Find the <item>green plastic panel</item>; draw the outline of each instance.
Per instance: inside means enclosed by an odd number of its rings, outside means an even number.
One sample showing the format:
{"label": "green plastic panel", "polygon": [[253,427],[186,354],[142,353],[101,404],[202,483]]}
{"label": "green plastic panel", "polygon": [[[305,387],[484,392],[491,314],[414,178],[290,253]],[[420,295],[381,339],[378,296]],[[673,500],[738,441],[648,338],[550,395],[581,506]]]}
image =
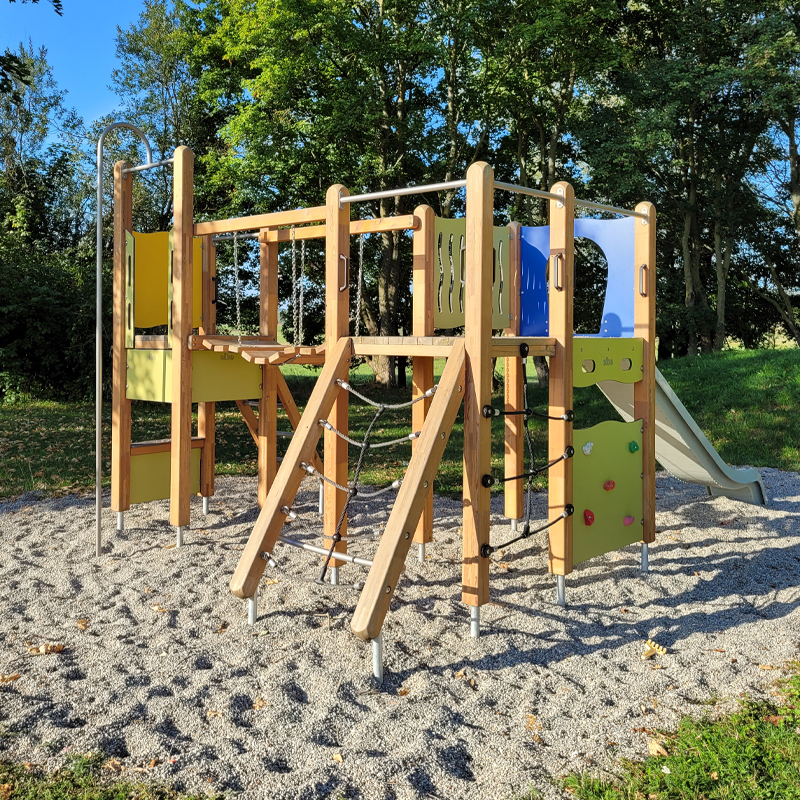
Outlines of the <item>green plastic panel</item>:
{"label": "green plastic panel", "polygon": [[[466,218],[448,219],[436,217],[435,222],[435,250],[437,262],[434,267],[435,284],[434,327],[438,329],[448,329],[465,325],[464,314],[466,226]],[[494,258],[492,288],[492,329],[504,329],[509,326],[510,258],[510,229],[506,227],[493,227]]]}
{"label": "green plastic panel", "polygon": [[[170,452],[163,452],[133,456],[131,460],[130,503],[140,503],[169,498],[170,493],[170,467],[171,463]],[[201,448],[194,448],[191,452],[190,490],[195,495],[200,492],[200,470]]]}
{"label": "green plastic panel", "polygon": [[[209,351],[192,351],[192,402],[215,402],[259,398],[261,394],[261,367],[245,361],[240,356],[229,353],[217,353]],[[127,349],[128,374],[126,395],[128,399],[170,403],[172,398],[172,378],[171,374],[172,350]]]}
{"label": "green plastic panel", "polygon": [[580,336],[573,339],[573,379],[575,387],[585,387],[594,385],[601,381],[611,380],[623,383],[635,383],[642,380],[643,354],[642,340],[635,338],[619,338],[585,337]]}
{"label": "green plastic panel", "polygon": [[[606,421],[590,428],[574,431],[573,500],[575,511],[573,525],[573,565],[641,540],[643,515],[642,444],[641,422]],[[587,523],[585,513],[588,509],[595,519],[591,525]],[[611,480],[615,486],[609,490],[603,487]],[[627,526],[624,519],[633,517],[633,522]]]}

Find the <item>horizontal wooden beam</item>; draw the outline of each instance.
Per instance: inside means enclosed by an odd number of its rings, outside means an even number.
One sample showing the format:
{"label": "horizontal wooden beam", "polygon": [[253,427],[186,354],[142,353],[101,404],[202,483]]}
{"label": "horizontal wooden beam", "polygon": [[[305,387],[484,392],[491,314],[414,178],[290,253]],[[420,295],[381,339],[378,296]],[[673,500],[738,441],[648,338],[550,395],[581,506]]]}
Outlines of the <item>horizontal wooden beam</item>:
{"label": "horizontal wooden beam", "polygon": [[[417,230],[420,226],[420,219],[412,214],[393,217],[373,218],[350,221],[350,234],[354,235],[401,230]],[[294,228],[294,240],[325,238],[325,225],[315,225],[302,228]],[[261,241],[269,243],[279,242],[283,243],[292,241],[292,228],[282,228],[284,229],[264,231],[261,235]]]}
{"label": "horizontal wooden beam", "polygon": [[555,339],[542,337],[522,337],[508,336],[498,337],[492,337],[491,353],[492,357],[510,357],[521,356],[520,347],[523,343],[528,345],[528,355],[552,357],[555,353]]}
{"label": "horizontal wooden beam", "polygon": [[[148,455],[153,453],[170,452],[171,448],[171,439],[164,439],[162,440],[151,440],[132,443],[130,452],[132,456]],[[205,437],[191,437],[191,449],[200,449],[204,447],[205,443]]]}
{"label": "horizontal wooden beam", "polygon": [[[353,337],[354,355],[366,356],[381,355],[437,357],[447,357],[453,345],[458,337],[426,337],[399,336],[395,337]],[[492,337],[491,354],[497,357],[511,357],[520,356],[520,346],[524,343],[528,345],[528,356],[552,356],[555,351],[555,342],[552,338],[534,337]]]}
{"label": "horizontal wooden beam", "polygon": [[134,341],[135,349],[143,349],[162,350],[169,349],[168,337],[165,335],[136,335]]}
{"label": "horizontal wooden beam", "polygon": [[195,223],[194,228],[194,235],[196,236],[259,230],[266,228],[288,225],[306,224],[324,221],[326,217],[326,210],[325,206],[276,212],[245,217]]}
{"label": "horizontal wooden beam", "polygon": [[209,350],[217,352],[231,352],[236,353],[246,348],[251,349],[262,347],[271,352],[282,350],[285,346],[268,337],[256,336],[242,336],[240,345],[238,336],[201,335],[192,335],[189,341],[189,349],[194,350]]}

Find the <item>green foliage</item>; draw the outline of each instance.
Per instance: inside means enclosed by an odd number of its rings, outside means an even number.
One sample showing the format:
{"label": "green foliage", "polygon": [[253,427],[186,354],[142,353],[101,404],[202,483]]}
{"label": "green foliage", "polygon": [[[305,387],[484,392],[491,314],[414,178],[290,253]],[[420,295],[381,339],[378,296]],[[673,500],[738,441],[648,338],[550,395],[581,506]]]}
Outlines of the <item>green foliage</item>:
{"label": "green foliage", "polygon": [[800,664],[787,665],[793,674],[783,685],[783,696],[780,704],[745,700],[736,712],[719,720],[708,716],[698,719],[684,718],[675,732],[656,732],[656,738],[663,743],[668,756],[648,758],[644,763],[623,762],[621,775],[612,782],[585,776],[570,776],[564,783],[573,796],[582,800],[669,800],[681,798],[688,800],[763,800],[800,798],[800,676],[796,673]]}

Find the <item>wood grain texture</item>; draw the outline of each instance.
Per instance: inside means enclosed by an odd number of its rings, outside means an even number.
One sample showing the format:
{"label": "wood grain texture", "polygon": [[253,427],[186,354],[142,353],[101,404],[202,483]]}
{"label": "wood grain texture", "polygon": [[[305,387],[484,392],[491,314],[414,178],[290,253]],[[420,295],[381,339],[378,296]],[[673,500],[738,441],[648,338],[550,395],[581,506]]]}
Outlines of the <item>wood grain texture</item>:
{"label": "wood grain texture", "polygon": [[293,224],[298,225],[317,222],[325,220],[325,206],[320,206],[244,217],[213,221],[200,222],[194,225],[194,235],[200,236],[204,235],[251,231],[267,228]]}
{"label": "wood grain texture", "polygon": [[[383,232],[401,230],[416,230],[419,226],[420,220],[412,214],[394,217],[372,218],[360,220],[354,220],[350,222],[350,235],[356,235],[377,232]],[[325,238],[326,233],[326,225],[315,225],[306,227],[295,227],[294,234],[294,240]],[[278,230],[268,230],[261,233],[261,240],[268,242],[290,242],[292,238],[292,228],[283,228]]]}
{"label": "wood grain texture", "polygon": [[[509,226],[511,234],[509,250],[509,312],[511,320],[505,331],[507,336],[515,337],[519,335],[521,311],[521,225],[513,221]],[[506,477],[516,476],[524,473],[524,460],[525,448],[523,419],[518,414],[504,417],[504,473]],[[523,362],[519,355],[505,358],[504,400],[506,412],[520,411],[523,407]],[[510,519],[520,519],[524,513],[524,481],[517,480],[506,483],[504,488],[505,516]]]}
{"label": "wood grain texture", "polygon": [[173,349],[172,368],[171,457],[170,474],[170,523],[174,526],[188,526],[190,521],[191,471],[192,379],[192,364],[189,340],[192,333],[193,266],[193,153],[189,148],[181,146],[176,149],[174,155],[173,189],[174,205],[172,305],[172,345]]}
{"label": "wood grain texture", "polygon": [[[415,208],[414,216],[421,222],[413,237],[412,335],[416,337],[434,337],[434,293],[435,217],[433,209],[425,204]],[[422,354],[413,356],[412,373],[412,398],[419,398],[434,385],[434,360],[432,356]],[[414,536],[414,543],[425,543],[433,541],[433,494],[432,486],[426,492],[426,500]],[[421,431],[433,398],[427,398],[412,406],[412,431]],[[412,442],[412,450],[419,448],[419,439]]]}
{"label": "wood grain texture", "polygon": [[303,462],[309,463],[314,455],[322,430],[318,423],[319,419],[327,417],[334,401],[342,392],[335,379],[347,379],[351,356],[350,340],[346,337],[341,339],[333,350],[316,383],[295,434],[291,439],[286,453],[237,566],[230,585],[231,593],[240,598],[252,597],[257,588],[266,563],[261,557],[262,552],[272,552],[286,517],[280,509],[285,506],[290,508],[294,501],[296,493],[306,473],[299,465]]}
{"label": "wood grain texture", "polygon": [[132,174],[123,175],[123,170],[129,166],[126,162],[120,161],[114,165],[114,246],[113,269],[112,397],[111,499],[111,508],[116,511],[127,511],[130,507],[131,403],[126,396],[127,370],[126,330],[126,271],[128,267],[126,259],[126,232],[132,230]]}
{"label": "wood grain texture", "polygon": [[[258,504],[262,507],[277,472],[277,403],[278,399],[276,375],[278,367],[263,365],[261,369],[262,373],[262,393],[259,404],[258,427]],[[274,243],[260,243],[260,295],[259,334],[269,340],[277,340],[278,332],[278,245]]]}
{"label": "wood grain texture", "polygon": [[[344,186],[337,184],[329,188],[326,195],[326,285],[325,289],[326,309],[325,341],[327,352],[331,352],[342,337],[347,337],[349,332],[349,293],[350,243],[349,239],[350,205],[346,203],[340,207],[340,194],[346,196],[350,194]],[[348,443],[327,429],[324,433],[324,468],[326,477],[341,485],[346,485],[348,478]],[[338,522],[343,512],[346,499],[345,494],[326,482],[324,488],[324,548],[331,547]],[[327,418],[334,428],[346,435],[349,429],[349,400],[347,392],[340,391]],[[342,538],[336,545],[336,551],[346,552],[347,519],[339,530]],[[341,566],[344,562],[332,559],[330,563],[335,567]]]}
{"label": "wood grain texture", "polygon": [[[555,340],[555,354],[550,358],[549,381],[549,415],[558,416],[573,408],[573,337],[574,333],[573,312],[574,282],[574,193],[570,184],[561,181],[552,187],[551,192],[564,195],[564,201],[549,200],[550,228],[549,292],[549,333]],[[549,572],[559,575],[569,574],[573,567],[572,540],[572,516],[558,522],[549,529]],[[548,493],[549,519],[554,519],[562,513],[566,505],[573,502],[573,460],[567,459],[556,464],[548,473]],[[573,442],[573,424],[560,420],[549,420],[548,460],[558,459]],[[560,258],[557,288],[554,258],[557,254]]]}
{"label": "wood grain texture", "polygon": [[[200,494],[204,497],[213,496],[215,491],[215,435],[216,427],[215,410],[216,404],[212,402],[198,403],[198,435],[205,440],[201,455],[200,484]],[[200,335],[212,335],[216,333],[216,306],[214,302],[216,269],[216,249],[211,236],[207,234],[202,241],[202,286],[201,299],[202,305]]]}
{"label": "wood grain texture", "polygon": [[418,442],[381,539],[350,625],[356,636],[368,641],[379,636],[411,544],[414,530],[426,501],[426,489],[432,485],[464,395],[465,348],[463,340],[458,340],[453,346]]}
{"label": "wood grain texture", "polygon": [[[635,219],[635,274],[634,335],[643,340],[643,363],[642,380],[634,384],[634,419],[642,420],[643,525],[642,540],[648,543],[655,541],[655,459],[656,407],[655,397],[656,343],[656,211],[653,203],[643,202],[637,205],[636,210],[648,214],[647,224],[642,224],[643,220]],[[640,269],[645,266],[643,278],[645,297],[640,292]]]}
{"label": "wood grain texture", "polygon": [[[301,415],[296,404],[283,375],[278,371],[276,380],[278,396],[288,420],[293,430],[297,432],[301,419]],[[321,474],[324,468],[322,461],[315,449],[313,456],[312,464]]]}
{"label": "wood grain texture", "polygon": [[493,211],[494,182],[492,168],[484,162],[476,162],[468,169],[466,193],[465,316],[465,391],[464,406],[462,600],[468,605],[479,606],[489,601],[489,559],[481,557],[480,548],[489,542],[490,490],[482,485],[483,476],[491,472],[491,420],[484,418],[481,412],[484,405],[492,403],[492,374],[491,351],[492,335]]}

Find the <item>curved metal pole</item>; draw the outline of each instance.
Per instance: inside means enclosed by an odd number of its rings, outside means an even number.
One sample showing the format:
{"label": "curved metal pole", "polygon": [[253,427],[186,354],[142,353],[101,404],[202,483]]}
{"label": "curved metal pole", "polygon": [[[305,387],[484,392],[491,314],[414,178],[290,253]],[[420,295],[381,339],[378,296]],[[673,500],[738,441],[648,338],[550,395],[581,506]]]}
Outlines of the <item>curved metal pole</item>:
{"label": "curved metal pole", "polygon": [[145,134],[137,127],[129,123],[119,122],[108,125],[102,132],[97,143],[97,219],[96,242],[97,257],[96,288],[96,383],[95,387],[96,401],[96,435],[95,439],[96,457],[96,555],[101,556],[101,522],[102,500],[101,486],[102,472],[102,248],[103,200],[103,146],[106,135],[112,130],[122,128],[130,130],[137,134],[145,145],[147,156],[147,164],[153,164],[151,146]]}

